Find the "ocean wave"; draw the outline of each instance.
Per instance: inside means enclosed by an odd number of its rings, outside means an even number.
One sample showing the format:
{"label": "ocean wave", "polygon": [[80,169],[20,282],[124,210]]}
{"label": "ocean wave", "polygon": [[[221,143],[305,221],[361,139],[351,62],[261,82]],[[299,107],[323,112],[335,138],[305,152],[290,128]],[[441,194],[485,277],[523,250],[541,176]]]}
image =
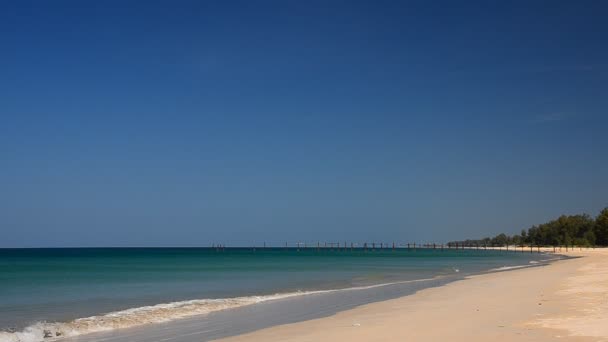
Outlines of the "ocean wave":
{"label": "ocean wave", "polygon": [[563,259],[562,257],[555,257],[553,258],[552,258],[540,260],[540,262],[550,262]]}
{"label": "ocean wave", "polygon": [[215,299],[197,299],[139,307],[83,318],[79,318],[69,322],[39,322],[29,326],[18,332],[0,332],[0,342],[38,342],[42,341],[49,342],[59,340],[66,337],[71,337],[86,334],[128,328],[150,324],[167,322],[183,318],[206,314],[217,311],[245,306],[268,301],[300,296],[342,291],[363,290],[392,285],[428,281],[438,279],[439,277],[402,281],[330,290],[302,291],[259,296],[250,296]]}
{"label": "ocean wave", "polygon": [[515,266],[504,266],[496,268],[491,269],[490,271],[503,271],[515,269],[532,267],[532,265],[517,265]]}

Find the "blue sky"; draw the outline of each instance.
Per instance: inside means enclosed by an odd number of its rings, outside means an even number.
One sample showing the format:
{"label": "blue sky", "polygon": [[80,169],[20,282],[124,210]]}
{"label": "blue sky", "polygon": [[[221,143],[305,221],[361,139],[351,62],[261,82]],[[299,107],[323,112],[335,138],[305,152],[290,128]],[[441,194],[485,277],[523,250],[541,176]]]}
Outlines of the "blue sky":
{"label": "blue sky", "polygon": [[98,1],[58,1],[4,1],[0,6],[0,247],[57,246],[114,246],[207,245],[214,242],[241,245],[306,241],[438,241],[516,232],[564,213],[596,213],[608,204],[608,134],[608,43],[608,4],[599,1],[419,2],[377,1]]}

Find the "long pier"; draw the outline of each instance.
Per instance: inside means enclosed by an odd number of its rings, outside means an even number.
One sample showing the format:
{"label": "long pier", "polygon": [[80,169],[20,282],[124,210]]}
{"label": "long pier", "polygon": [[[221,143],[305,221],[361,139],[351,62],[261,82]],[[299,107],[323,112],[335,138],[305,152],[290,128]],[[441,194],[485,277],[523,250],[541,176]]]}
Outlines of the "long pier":
{"label": "long pier", "polygon": [[[261,249],[290,250],[300,251],[333,252],[361,251],[365,252],[388,251],[403,251],[414,252],[420,250],[456,251],[463,250],[489,250],[511,252],[525,253],[558,252],[586,248],[594,248],[589,246],[562,245],[558,246],[516,245],[508,245],[498,246],[474,244],[452,243],[433,243],[399,242],[394,241],[388,242],[357,242],[318,241],[314,242],[288,242],[278,245],[271,245],[266,242],[249,246],[233,246],[229,248],[245,249],[249,248],[254,252]],[[217,252],[224,252],[228,247],[224,243],[215,243],[210,246]]]}

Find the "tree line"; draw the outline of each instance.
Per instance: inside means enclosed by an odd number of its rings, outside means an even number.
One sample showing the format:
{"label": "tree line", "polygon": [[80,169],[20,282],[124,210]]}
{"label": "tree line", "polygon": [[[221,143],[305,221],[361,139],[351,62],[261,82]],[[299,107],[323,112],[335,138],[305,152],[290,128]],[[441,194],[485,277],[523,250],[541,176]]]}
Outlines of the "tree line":
{"label": "tree line", "polygon": [[503,233],[499,234],[494,237],[488,237],[481,239],[469,239],[461,241],[452,241],[447,244],[453,246],[457,244],[460,246],[501,246],[510,245],[521,246],[525,245],[530,246],[569,246],[573,245],[580,246],[608,246],[608,207],[606,207],[594,218],[587,214],[569,215],[563,215],[556,219],[539,225],[535,225],[527,229],[523,229],[520,234],[516,234],[510,236]]}

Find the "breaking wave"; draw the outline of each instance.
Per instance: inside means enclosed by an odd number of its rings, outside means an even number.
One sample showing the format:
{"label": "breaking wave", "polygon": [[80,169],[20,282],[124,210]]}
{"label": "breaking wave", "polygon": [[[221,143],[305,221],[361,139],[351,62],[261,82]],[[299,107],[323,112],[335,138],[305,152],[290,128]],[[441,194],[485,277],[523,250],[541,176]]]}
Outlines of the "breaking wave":
{"label": "breaking wave", "polygon": [[538,261],[534,260],[529,261],[528,265],[524,265],[504,266],[500,267],[491,269],[490,271],[492,272],[499,271],[503,271],[515,269],[525,268],[543,265],[556,260],[560,260],[562,258],[557,257],[556,258],[552,258],[539,260]]}
{"label": "breaking wave", "polygon": [[504,266],[492,269],[489,271],[502,271],[511,270],[515,269],[532,267],[532,265],[517,265],[515,266]]}
{"label": "breaking wave", "polygon": [[202,315],[217,311],[245,306],[268,301],[299,296],[354,290],[361,290],[392,285],[427,281],[434,280],[440,277],[419,279],[340,289],[309,291],[301,291],[259,296],[250,296],[216,299],[199,299],[160,304],[134,308],[88,317],[75,319],[69,322],[39,322],[29,326],[19,332],[0,332],[0,342],[38,342],[42,341],[49,342],[59,340],[66,337],[71,337],[90,333],[107,331],[127,328],[157,323],[162,323],[198,315]]}

